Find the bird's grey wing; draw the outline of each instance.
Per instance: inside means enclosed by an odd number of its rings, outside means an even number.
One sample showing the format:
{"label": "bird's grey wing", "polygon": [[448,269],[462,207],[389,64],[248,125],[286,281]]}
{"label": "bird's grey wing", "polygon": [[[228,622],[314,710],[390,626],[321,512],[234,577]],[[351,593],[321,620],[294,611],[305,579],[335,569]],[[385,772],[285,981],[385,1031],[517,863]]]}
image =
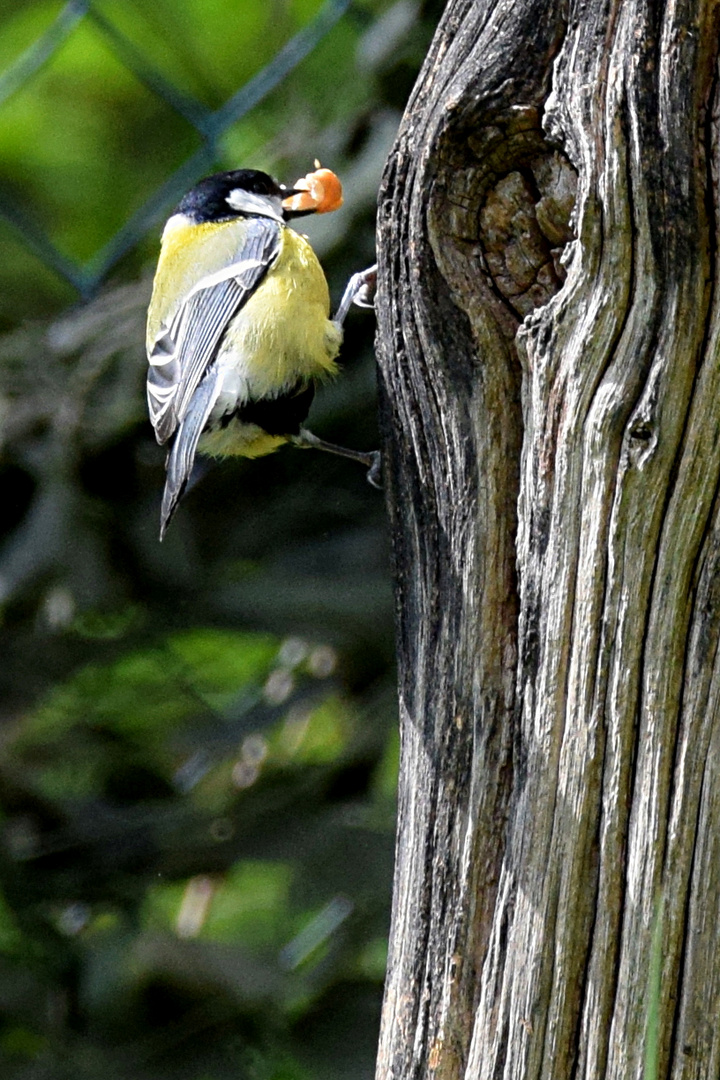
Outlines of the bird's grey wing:
{"label": "bird's grey wing", "polygon": [[147,381],[148,408],[158,443],[165,443],[177,429],[207,368],[214,358],[229,322],[262,276],[260,267],[248,265],[245,259],[245,266],[239,270],[239,279],[233,277],[201,287],[188,298],[157,339],[149,358],[150,364]]}
{"label": "bird's grey wing", "polygon": [[245,240],[234,261],[216,273],[201,279],[167,323],[163,325],[149,352],[149,369],[147,381],[147,393],[149,413],[159,443],[165,443],[173,434],[182,420],[205,373],[215,357],[229,322],[257,288],[279,253],[281,240],[280,224],[268,218],[248,219]]}
{"label": "bird's grey wing", "polygon": [[218,397],[222,384],[222,378],[217,362],[212,362],[208,368],[194,394],[178,428],[166,465],[167,472],[161,508],[161,517],[160,540],[164,537],[167,527],[187,484],[193,465],[198,442],[200,437]]}

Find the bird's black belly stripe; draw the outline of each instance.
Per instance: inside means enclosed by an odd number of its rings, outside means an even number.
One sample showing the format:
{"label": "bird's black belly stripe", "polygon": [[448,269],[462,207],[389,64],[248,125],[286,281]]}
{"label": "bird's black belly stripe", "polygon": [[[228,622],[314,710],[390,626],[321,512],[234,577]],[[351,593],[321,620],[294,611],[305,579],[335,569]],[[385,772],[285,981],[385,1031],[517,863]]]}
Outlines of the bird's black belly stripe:
{"label": "bird's black belly stripe", "polygon": [[234,411],[220,418],[220,427],[227,427],[233,418],[241,422],[255,424],[269,435],[296,435],[307,416],[314,396],[315,387],[311,384],[305,388],[300,382],[293,390],[277,398],[247,402]]}

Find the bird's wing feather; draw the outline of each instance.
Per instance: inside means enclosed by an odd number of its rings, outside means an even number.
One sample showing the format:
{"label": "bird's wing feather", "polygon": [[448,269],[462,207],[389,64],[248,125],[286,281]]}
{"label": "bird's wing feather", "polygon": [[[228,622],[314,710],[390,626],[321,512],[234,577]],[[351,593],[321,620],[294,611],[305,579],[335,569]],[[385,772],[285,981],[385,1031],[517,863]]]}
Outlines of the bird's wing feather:
{"label": "bird's wing feather", "polygon": [[229,323],[238,310],[246,303],[278,256],[281,241],[280,226],[269,218],[248,219],[243,245],[230,264],[200,279],[167,321],[162,326],[149,351],[150,366],[147,381],[147,394],[150,417],[159,443],[165,443],[175,431],[185,415],[204,374],[213,360]]}
{"label": "bird's wing feather", "polygon": [[222,384],[222,376],[215,361],[209,367],[196,390],[180,425],[167,461],[167,472],[161,508],[161,522],[160,539],[162,540],[170,520],[184,491],[192,470],[198,442],[210,414],[217,400]]}

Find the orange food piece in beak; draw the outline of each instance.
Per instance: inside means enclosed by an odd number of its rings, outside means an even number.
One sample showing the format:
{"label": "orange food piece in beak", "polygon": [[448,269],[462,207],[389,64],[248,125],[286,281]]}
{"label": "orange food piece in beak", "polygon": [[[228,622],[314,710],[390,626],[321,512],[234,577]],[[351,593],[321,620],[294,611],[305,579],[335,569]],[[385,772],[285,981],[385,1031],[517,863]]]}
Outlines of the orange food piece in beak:
{"label": "orange food piece in beak", "polygon": [[297,181],[294,186],[298,193],[283,200],[283,208],[293,211],[313,211],[319,213],[331,212],[341,207],[343,203],[342,185],[337,175],[328,169],[319,167],[319,162],[316,162],[316,169]]}

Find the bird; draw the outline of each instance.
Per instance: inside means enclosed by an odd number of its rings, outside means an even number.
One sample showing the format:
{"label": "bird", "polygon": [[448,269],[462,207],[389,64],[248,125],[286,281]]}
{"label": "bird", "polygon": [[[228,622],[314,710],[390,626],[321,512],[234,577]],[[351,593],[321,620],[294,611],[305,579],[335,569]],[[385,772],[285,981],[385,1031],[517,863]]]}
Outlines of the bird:
{"label": "bird", "polygon": [[322,440],[303,427],[318,383],[336,374],[345,318],[353,304],[372,308],[377,267],[352,275],[335,316],[330,319],[330,298],[326,277],[308,240],[288,224],[304,214],[330,212],[342,205],[342,187],[336,175],[315,162],[315,169],[288,188],[260,169],[235,169],[203,178],[183,197],[165,225],[147,318],[147,396],[149,415],[159,444],[169,446],[161,511],[161,541],[189,481],[197,452],[218,458],[233,454],[253,459],[273,452],[286,443],[321,449],[360,461],[368,468],[369,481],[379,487],[380,453],[351,450]]}

